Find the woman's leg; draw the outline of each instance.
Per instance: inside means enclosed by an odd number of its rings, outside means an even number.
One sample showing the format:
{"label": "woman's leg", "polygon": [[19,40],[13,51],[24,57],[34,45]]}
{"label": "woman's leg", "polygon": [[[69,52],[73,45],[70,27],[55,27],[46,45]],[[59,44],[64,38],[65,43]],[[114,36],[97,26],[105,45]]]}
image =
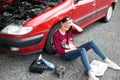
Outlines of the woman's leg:
{"label": "woman's leg", "polygon": [[87,72],[90,72],[91,70],[90,64],[88,58],[86,51],[84,48],[78,48],[77,50],[71,51],[63,55],[62,57],[64,60],[71,61],[79,57],[81,57],[82,62]]}
{"label": "woman's leg", "polygon": [[64,59],[68,61],[74,60],[75,59],[79,57],[81,57],[82,62],[88,74],[89,78],[89,80],[98,80],[100,79],[96,77],[94,73],[93,73],[91,68],[90,65],[87,54],[85,48],[78,48],[78,49],[64,54],[62,57]]}
{"label": "woman's leg", "polygon": [[87,52],[89,49],[93,49],[97,55],[99,55],[104,61],[107,57],[105,54],[95,42],[91,41],[89,42],[88,42],[84,44],[77,48],[85,48]]}

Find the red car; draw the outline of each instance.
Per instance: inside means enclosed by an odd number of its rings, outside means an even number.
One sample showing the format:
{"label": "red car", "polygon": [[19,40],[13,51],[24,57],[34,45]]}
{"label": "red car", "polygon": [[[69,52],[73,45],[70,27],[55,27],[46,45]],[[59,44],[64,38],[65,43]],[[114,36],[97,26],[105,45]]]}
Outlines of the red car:
{"label": "red car", "polygon": [[0,0],[0,50],[5,51],[12,53],[24,55],[25,54],[34,53],[43,50],[51,54],[53,54],[55,53],[54,46],[52,43],[52,37],[54,33],[58,26],[60,26],[60,22],[64,17],[69,16],[73,19],[74,22],[83,28],[96,21],[97,20],[101,19],[103,22],[107,22],[111,19],[112,13],[114,9],[117,2],[117,0]]}

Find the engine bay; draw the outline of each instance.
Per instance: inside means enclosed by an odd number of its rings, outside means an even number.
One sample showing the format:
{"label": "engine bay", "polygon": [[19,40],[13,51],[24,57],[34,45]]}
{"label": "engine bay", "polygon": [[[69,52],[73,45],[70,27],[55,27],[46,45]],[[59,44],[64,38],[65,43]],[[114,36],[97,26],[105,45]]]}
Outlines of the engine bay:
{"label": "engine bay", "polygon": [[2,10],[2,14],[0,14],[0,30],[1,30],[12,23],[17,24],[19,25],[32,18],[39,14],[45,10],[49,8],[54,7],[50,5],[42,2],[40,1],[26,0],[23,1],[19,0],[17,1],[13,4],[12,5],[8,4],[3,4],[2,7],[3,7]]}

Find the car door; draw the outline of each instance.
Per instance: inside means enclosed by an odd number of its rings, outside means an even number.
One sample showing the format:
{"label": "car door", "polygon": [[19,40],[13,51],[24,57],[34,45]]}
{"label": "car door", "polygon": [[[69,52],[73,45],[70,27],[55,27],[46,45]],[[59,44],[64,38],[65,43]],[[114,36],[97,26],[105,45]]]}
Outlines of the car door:
{"label": "car door", "polygon": [[96,14],[94,17],[96,19],[103,17],[105,15],[106,15],[107,10],[109,5],[109,0],[95,0],[96,4],[95,2],[96,6],[95,8]]}
{"label": "car door", "polygon": [[91,23],[91,19],[93,18],[93,14],[95,13],[95,0],[74,0],[73,7],[73,11],[72,12],[73,14],[72,18],[79,26],[84,27]]}

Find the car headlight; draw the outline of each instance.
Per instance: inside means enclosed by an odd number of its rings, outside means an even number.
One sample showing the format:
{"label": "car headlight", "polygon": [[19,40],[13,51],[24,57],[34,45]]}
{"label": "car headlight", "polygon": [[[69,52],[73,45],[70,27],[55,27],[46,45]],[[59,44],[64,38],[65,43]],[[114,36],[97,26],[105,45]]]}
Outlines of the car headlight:
{"label": "car headlight", "polygon": [[7,26],[2,30],[0,31],[3,33],[15,35],[21,35],[29,33],[31,31],[32,31],[33,28],[31,27],[24,27],[21,25],[13,24],[11,24]]}

